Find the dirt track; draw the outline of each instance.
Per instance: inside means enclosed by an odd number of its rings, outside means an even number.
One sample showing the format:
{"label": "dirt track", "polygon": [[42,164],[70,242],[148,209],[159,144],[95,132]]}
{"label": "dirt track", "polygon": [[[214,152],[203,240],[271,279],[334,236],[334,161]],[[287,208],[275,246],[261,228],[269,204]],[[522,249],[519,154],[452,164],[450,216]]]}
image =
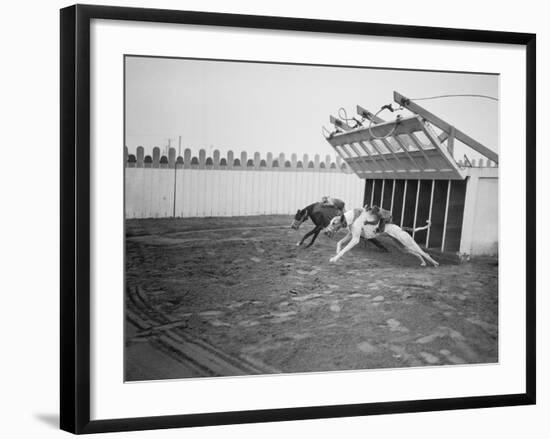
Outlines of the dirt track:
{"label": "dirt track", "polygon": [[310,249],[296,248],[295,243],[312,226],[306,222],[298,232],[289,229],[290,218],[278,216],[141,220],[127,220],[126,265],[127,309],[136,311],[133,321],[127,313],[126,380],[260,373],[321,371],[490,362],[498,362],[498,267],[495,260],[486,260],[460,264],[442,260],[440,268],[421,268],[417,259],[392,247],[390,253],[383,253],[372,245],[356,247],[336,264],[327,263],[341,234],[332,240],[322,235]]}

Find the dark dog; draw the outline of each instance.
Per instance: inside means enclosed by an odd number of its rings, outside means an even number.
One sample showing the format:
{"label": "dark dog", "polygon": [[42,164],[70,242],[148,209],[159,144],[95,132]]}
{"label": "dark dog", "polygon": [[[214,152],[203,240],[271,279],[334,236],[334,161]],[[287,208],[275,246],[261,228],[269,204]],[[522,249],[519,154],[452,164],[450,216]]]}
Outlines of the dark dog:
{"label": "dark dog", "polygon": [[306,247],[306,248],[310,247],[315,241],[320,232],[328,225],[333,217],[343,214],[344,202],[340,200],[335,200],[339,203],[331,204],[324,204],[321,202],[314,203],[300,210],[298,210],[291,225],[291,229],[298,230],[301,224],[309,218],[315,224],[315,228],[305,234],[302,238],[296,245],[300,246],[304,243],[305,239],[312,235],[314,236]]}

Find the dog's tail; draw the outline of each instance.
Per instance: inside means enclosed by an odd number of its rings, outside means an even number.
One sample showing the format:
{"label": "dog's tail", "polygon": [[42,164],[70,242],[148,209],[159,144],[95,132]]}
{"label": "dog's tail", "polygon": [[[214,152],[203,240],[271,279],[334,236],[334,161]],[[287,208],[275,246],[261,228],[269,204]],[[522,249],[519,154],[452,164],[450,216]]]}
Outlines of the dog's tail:
{"label": "dog's tail", "polygon": [[402,227],[402,229],[408,232],[414,233],[420,231],[429,229],[431,226],[431,222],[429,219],[427,222],[426,220],[426,225],[421,227],[416,228],[406,227]]}

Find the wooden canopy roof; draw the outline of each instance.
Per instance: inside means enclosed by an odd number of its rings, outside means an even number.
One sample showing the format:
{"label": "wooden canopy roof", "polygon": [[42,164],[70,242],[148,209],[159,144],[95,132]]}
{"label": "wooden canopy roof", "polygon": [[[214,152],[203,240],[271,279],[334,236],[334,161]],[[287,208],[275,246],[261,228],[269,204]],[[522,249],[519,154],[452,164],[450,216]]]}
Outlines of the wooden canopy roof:
{"label": "wooden canopy roof", "polygon": [[[369,123],[360,124],[356,118],[357,126],[353,127],[331,115],[330,120],[337,130],[326,139],[336,151],[359,177],[371,179],[429,179],[462,180],[466,177],[466,173],[453,158],[453,151],[455,138],[497,164],[499,155],[454,127],[398,93],[394,91],[394,100],[404,108],[409,109],[414,115],[387,122],[361,107],[357,105],[357,113]],[[442,131],[438,136],[429,124],[433,124]]]}

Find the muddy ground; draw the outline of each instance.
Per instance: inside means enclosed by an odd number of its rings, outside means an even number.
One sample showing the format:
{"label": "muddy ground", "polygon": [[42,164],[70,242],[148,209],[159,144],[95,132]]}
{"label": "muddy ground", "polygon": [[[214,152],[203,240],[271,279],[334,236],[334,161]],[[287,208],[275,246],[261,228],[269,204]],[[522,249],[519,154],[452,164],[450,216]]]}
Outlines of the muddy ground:
{"label": "muddy ground", "polygon": [[459,264],[455,259],[434,255],[441,263],[439,268],[420,267],[417,259],[401,252],[385,240],[391,252],[385,253],[370,244],[356,247],[335,264],[328,263],[342,234],[330,239],[321,235],[311,248],[297,248],[295,244],[312,225],[306,222],[299,231],[290,230],[290,217],[274,216],[250,217],[126,220],[126,309],[127,317],[125,358],[126,380],[134,380],[286,372],[284,373],[498,362],[498,265],[496,260],[480,260]]}

